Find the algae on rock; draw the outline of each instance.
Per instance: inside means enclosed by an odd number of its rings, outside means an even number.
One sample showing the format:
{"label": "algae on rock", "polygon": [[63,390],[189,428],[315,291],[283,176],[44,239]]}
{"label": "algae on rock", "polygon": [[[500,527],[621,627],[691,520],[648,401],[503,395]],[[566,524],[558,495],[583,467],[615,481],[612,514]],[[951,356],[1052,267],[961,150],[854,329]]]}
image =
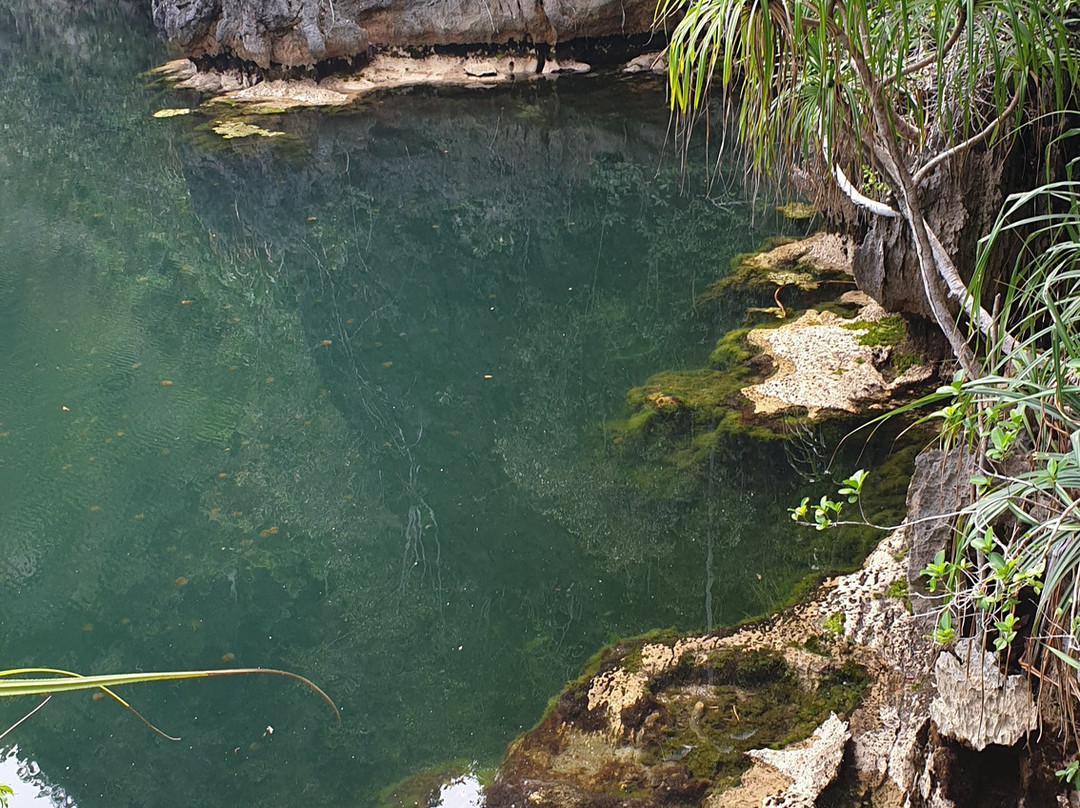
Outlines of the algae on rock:
{"label": "algae on rock", "polygon": [[529,803],[550,807],[615,802],[636,808],[672,803],[697,803],[709,793],[719,793],[740,783],[741,774],[752,764],[746,753],[762,747],[779,748],[808,736],[833,713],[849,714],[858,705],[869,681],[865,670],[854,662],[821,661],[814,672],[793,667],[780,652],[713,635],[657,642],[645,637],[626,641],[604,650],[595,673],[568,686],[538,726],[513,744],[485,798],[490,808]]}

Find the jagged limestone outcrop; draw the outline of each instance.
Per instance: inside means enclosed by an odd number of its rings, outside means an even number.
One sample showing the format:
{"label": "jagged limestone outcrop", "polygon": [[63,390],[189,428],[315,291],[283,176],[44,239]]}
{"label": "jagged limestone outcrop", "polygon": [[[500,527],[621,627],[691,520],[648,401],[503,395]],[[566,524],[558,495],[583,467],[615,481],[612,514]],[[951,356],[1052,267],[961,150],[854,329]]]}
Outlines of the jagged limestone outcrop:
{"label": "jagged limestone outcrop", "polygon": [[780,794],[767,796],[761,803],[772,808],[814,808],[818,798],[834,779],[839,771],[847,743],[851,736],[848,723],[831,714],[814,732],[808,740],[779,750],[771,749],[756,749],[748,751],[747,756],[756,763],[771,767],[792,781]]}
{"label": "jagged limestone outcrop", "polygon": [[[1001,674],[1000,661],[968,642],[943,651],[930,640],[933,624],[929,600],[906,597],[914,531],[910,524],[887,535],[858,572],[827,580],[810,599],[773,617],[730,632],[690,636],[659,635],[622,642],[604,651],[581,679],[569,686],[537,727],[512,745],[486,797],[489,808],[528,804],[556,808],[603,805],[643,808],[654,805],[700,805],[712,808],[872,804],[881,808],[963,808],[993,805],[1057,806],[1070,804],[1070,795],[1052,778],[1061,752],[1049,726],[1039,735],[1030,691],[1018,676]],[[918,464],[911,485],[912,521],[934,514],[930,490],[940,489],[940,454]],[[760,705],[779,699],[780,712],[804,719],[776,732],[777,715]],[[775,687],[787,677],[800,695]],[[825,704],[838,715],[822,714]]]}
{"label": "jagged limestone outcrop", "polygon": [[934,668],[935,683],[938,693],[930,707],[930,714],[941,734],[955,739],[980,752],[992,743],[1010,747],[1038,727],[1039,719],[1035,701],[1027,678],[1018,674],[1003,675],[998,659],[971,640],[961,640],[950,652],[939,655]]}
{"label": "jagged limestone outcrop", "polygon": [[229,56],[267,68],[273,65],[291,67],[367,55],[368,48],[413,48],[447,45],[555,44],[577,38],[625,37],[650,31],[656,4],[645,0],[552,0],[526,4],[504,0],[452,0],[438,3],[410,0],[153,0],[153,19],[164,37],[189,57]]}

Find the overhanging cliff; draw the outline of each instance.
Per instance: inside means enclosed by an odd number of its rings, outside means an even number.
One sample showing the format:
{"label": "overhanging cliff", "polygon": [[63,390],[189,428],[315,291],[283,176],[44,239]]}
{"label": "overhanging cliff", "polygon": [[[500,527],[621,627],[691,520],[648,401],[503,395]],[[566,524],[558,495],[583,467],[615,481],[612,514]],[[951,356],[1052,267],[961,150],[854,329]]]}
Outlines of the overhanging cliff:
{"label": "overhanging cliff", "polygon": [[164,36],[190,57],[230,56],[268,68],[272,65],[293,67],[366,54],[370,48],[408,48],[453,45],[554,44],[571,39],[634,35],[650,31],[656,5],[650,0],[437,0],[265,0],[253,3],[242,0],[153,0],[153,19]]}

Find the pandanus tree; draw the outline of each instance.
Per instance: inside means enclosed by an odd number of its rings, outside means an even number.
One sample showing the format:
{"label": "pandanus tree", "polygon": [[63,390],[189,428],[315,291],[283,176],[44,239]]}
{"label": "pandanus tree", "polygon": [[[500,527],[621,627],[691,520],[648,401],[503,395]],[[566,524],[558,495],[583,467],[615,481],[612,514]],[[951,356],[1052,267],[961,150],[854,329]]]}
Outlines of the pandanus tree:
{"label": "pandanus tree", "polygon": [[[927,308],[946,338],[964,373],[922,403],[935,402],[944,442],[966,446],[974,462],[971,503],[944,518],[952,520],[955,540],[924,569],[937,610],[937,639],[949,643],[961,629],[1009,656],[1045,684],[1039,696],[1054,693],[1075,739],[1080,738],[1080,477],[1080,192],[1075,155],[1080,132],[1069,117],[1076,104],[1080,7],[1070,0],[661,0],[657,18],[672,25],[669,64],[671,103],[685,135],[718,96],[750,168],[760,177],[781,177],[801,165],[816,182],[818,196],[851,202],[871,226],[899,222],[915,262]],[[1024,140],[1036,146],[1028,165],[1057,166],[1059,171],[1026,178],[1040,187],[1011,195],[970,255],[950,254],[929,212],[942,188],[958,181],[959,167],[978,152],[998,160],[1015,146],[1025,127],[1037,134]],[[1010,240],[1011,277],[987,309],[982,290],[999,249]],[[1060,159],[1041,158],[1043,147],[1057,144]],[[1080,783],[1080,767],[1059,773]],[[1034,616],[1020,608],[1024,601],[1037,604]],[[971,271],[966,282],[957,258]]]}
{"label": "pandanus tree", "polygon": [[982,369],[969,334],[1011,341],[1007,332],[995,333],[995,320],[970,289],[926,214],[928,180],[975,147],[1007,150],[1024,119],[1062,109],[1078,73],[1068,18],[1070,4],[1056,0],[660,0],[658,21],[674,24],[669,51],[670,102],[688,132],[717,90],[752,169],[762,176],[776,176],[805,165],[868,216],[902,220],[916,259],[922,290],[930,312],[969,378]]}

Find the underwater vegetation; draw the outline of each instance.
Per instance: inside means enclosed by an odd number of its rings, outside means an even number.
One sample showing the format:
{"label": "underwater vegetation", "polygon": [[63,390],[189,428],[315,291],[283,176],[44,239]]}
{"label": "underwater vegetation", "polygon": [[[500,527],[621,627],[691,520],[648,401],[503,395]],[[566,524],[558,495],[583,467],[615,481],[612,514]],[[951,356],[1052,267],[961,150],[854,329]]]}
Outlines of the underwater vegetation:
{"label": "underwater vegetation", "polygon": [[750,761],[743,753],[752,748],[778,748],[807,737],[832,713],[847,717],[861,701],[869,682],[866,670],[851,660],[828,662],[810,679],[798,672],[776,651],[737,646],[687,652],[645,680],[640,695],[615,714],[596,699],[598,687],[633,676],[642,663],[642,649],[654,659],[659,647],[678,653],[680,645],[660,632],[612,644],[591,663],[583,676],[571,683],[551,706],[539,724],[512,746],[494,782],[487,790],[487,805],[498,808],[527,800],[542,805],[622,805],[637,808],[668,804],[697,804],[707,793],[719,793],[738,784]]}

